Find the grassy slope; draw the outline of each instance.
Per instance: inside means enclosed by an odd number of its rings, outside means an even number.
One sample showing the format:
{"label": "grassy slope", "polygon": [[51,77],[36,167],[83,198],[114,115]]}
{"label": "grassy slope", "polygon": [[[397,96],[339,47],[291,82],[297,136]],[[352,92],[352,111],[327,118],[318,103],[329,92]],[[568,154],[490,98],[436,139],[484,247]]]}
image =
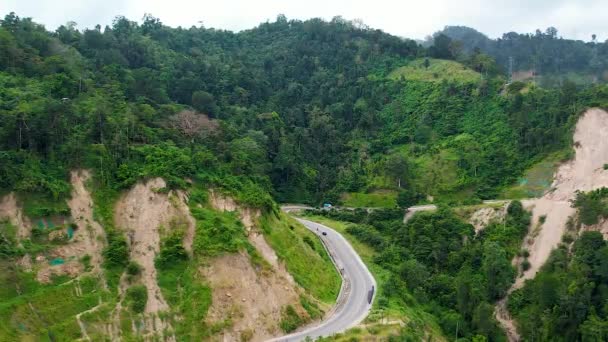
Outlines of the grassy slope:
{"label": "grassy slope", "polygon": [[[111,297],[108,292],[99,291],[100,285],[96,279],[88,277],[84,277],[78,282],[59,284],[42,285],[35,281],[32,274],[16,271],[10,267],[6,261],[0,265],[0,286],[5,290],[0,305],[0,340],[6,341],[13,340],[49,340],[50,335],[57,341],[65,341],[80,338],[80,331],[75,318],[76,314],[96,306],[99,300],[110,301]],[[9,296],[5,296],[14,289],[17,293],[17,285],[22,294],[17,297],[14,292]],[[81,296],[74,296],[77,286],[83,291]]]}
{"label": "grassy slope", "polygon": [[356,192],[348,193],[343,194],[341,200],[344,206],[351,207],[381,207],[392,208],[397,206],[396,197],[397,199],[397,192],[390,190],[382,190],[369,193],[360,193]]}
{"label": "grassy slope", "polygon": [[[75,315],[96,306],[100,300],[114,304],[114,299],[109,292],[103,290],[99,279],[86,276],[74,281],[68,281],[68,277],[54,277],[52,284],[41,284],[34,278],[35,272],[25,272],[15,265],[20,255],[14,256],[2,255],[0,261],[0,341],[35,340],[48,340],[52,338],[57,341],[73,340],[81,337]],[[45,237],[36,237],[24,244],[32,256],[45,255],[49,258],[49,250],[61,244],[48,242]],[[15,227],[5,222],[0,222],[0,232],[11,241],[15,241]],[[34,212],[43,212],[37,208],[47,208],[50,202],[33,201],[26,201]],[[35,270],[39,265],[33,264]]]}
{"label": "grassy slope", "polygon": [[424,65],[424,59],[420,58],[410,62],[406,65],[396,69],[389,74],[389,78],[396,79],[401,79],[402,77],[406,80],[417,81],[436,82],[440,82],[444,80],[451,81],[455,81],[465,83],[473,83],[478,82],[481,78],[479,73],[464,66],[460,63],[454,61],[435,59],[429,59],[430,65],[426,69]]}
{"label": "grassy slope", "polygon": [[[393,298],[389,298],[387,307],[381,310],[376,299],[372,311],[364,323],[366,328],[355,328],[331,338],[332,341],[345,341],[375,339],[399,333],[401,329],[400,325],[395,323],[401,321],[405,323],[408,334],[415,340],[422,340],[430,337],[430,340],[444,340],[443,335],[434,317],[413,306],[403,304]],[[319,216],[306,216],[307,219],[326,225],[340,233],[347,239],[360,256],[376,280],[378,285],[377,299],[385,295],[385,287],[390,278],[390,272],[372,261],[377,253],[369,246],[361,242],[345,231],[349,223],[333,220]],[[412,298],[407,298],[408,304],[416,301]],[[380,319],[389,324],[380,324]]]}
{"label": "grassy slope", "polygon": [[[459,184],[460,180],[458,172],[459,169],[457,165],[458,157],[453,149],[443,149],[434,157],[429,154],[423,154],[419,156],[409,158],[415,171],[410,181],[417,184],[420,192],[432,194],[438,200],[458,202],[462,202],[471,198],[473,194],[471,189],[459,189]],[[397,207],[397,190],[384,189],[369,193],[355,192],[343,194],[341,199],[344,205],[348,207],[374,207],[393,208]],[[407,145],[401,145],[393,149],[407,155],[411,146]],[[383,185],[388,185],[380,183],[381,176],[376,176],[373,181],[376,182],[376,186]]]}
{"label": "grassy slope", "polygon": [[312,233],[292,218],[283,213],[275,214],[269,213],[262,216],[259,221],[261,228],[265,235],[268,242],[281,260],[285,262],[286,267],[297,283],[318,299],[327,304],[335,303],[341,284],[341,279],[319,239]]}
{"label": "grassy slope", "polygon": [[569,159],[569,150],[564,150],[553,153],[537,163],[531,166],[518,181],[518,183],[506,188],[500,195],[501,198],[510,199],[519,199],[535,197],[540,197],[545,191],[549,190],[553,180],[553,175],[562,161]]}

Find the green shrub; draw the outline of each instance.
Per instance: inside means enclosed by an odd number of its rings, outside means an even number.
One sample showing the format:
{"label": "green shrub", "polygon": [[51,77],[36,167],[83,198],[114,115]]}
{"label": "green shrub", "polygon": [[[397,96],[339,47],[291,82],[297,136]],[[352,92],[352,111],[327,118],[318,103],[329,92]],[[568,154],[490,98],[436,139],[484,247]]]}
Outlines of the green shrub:
{"label": "green shrub", "polygon": [[281,315],[281,320],[279,325],[282,330],[287,333],[294,331],[306,321],[298,315],[293,306],[288,305],[283,308]]}
{"label": "green shrub", "polygon": [[513,94],[519,92],[526,87],[526,84],[523,82],[519,81],[515,81],[515,82],[510,83],[507,89],[509,93]]}
{"label": "green shrub", "polygon": [[134,261],[130,261],[126,268],[127,275],[128,274],[132,276],[140,275],[142,267],[136,262]]}
{"label": "green shrub", "polygon": [[121,234],[112,232],[113,233],[108,234],[108,246],[104,249],[103,254],[105,261],[107,268],[119,267],[121,268],[126,266],[129,261],[129,252],[127,242],[125,238]]}
{"label": "green shrub", "polygon": [[121,164],[117,172],[117,179],[120,183],[121,187],[125,188],[130,186],[140,179],[150,177],[162,177],[167,183],[170,188],[180,187],[182,188],[186,186],[184,178],[194,176],[194,170],[189,149],[177,147],[172,142],[164,142],[158,145],[144,145],[131,148],[132,156],[130,163]]}
{"label": "green shrub", "polygon": [[306,311],[310,317],[311,319],[315,319],[320,318],[323,316],[323,312],[316,303],[312,301],[307,297],[303,295],[300,295],[300,302],[302,306]]}
{"label": "green shrub", "polygon": [[574,237],[569,233],[567,233],[562,236],[562,242],[568,244],[572,243],[574,241]]}
{"label": "green shrub", "polygon": [[351,224],[346,228],[346,232],[354,236],[359,240],[371,246],[377,250],[381,250],[385,244],[385,240],[381,233],[376,230],[373,226],[369,225],[359,224],[360,225]]}
{"label": "green shrub", "polygon": [[423,199],[424,199],[424,196],[412,190],[409,190],[405,189],[398,193],[397,198],[397,203],[400,208],[407,208],[417,204],[419,202]]}
{"label": "green shrub", "polygon": [[199,255],[212,256],[218,255],[225,252],[235,252],[240,249],[245,248],[248,243],[244,228],[234,212],[218,212],[205,208],[191,207],[191,211],[196,220],[196,233],[194,238],[193,247],[194,253]]}
{"label": "green shrub", "polygon": [[[303,241],[308,245],[309,245],[311,249],[315,250],[315,246],[314,242],[310,236],[307,235],[303,237]],[[293,229],[291,226],[290,228],[293,230]]]}
{"label": "green shrub", "polygon": [[56,198],[46,193],[21,193],[19,196],[23,203],[23,209],[26,215],[31,218],[36,218],[47,217],[55,215],[70,215],[70,210],[65,200],[65,192],[68,190],[62,190],[60,198]]}
{"label": "green shrub", "polygon": [[15,256],[19,254],[19,250],[17,247],[16,232],[16,228],[9,222],[0,220],[0,258],[6,258]]}
{"label": "green shrub", "polygon": [[146,286],[142,285],[136,285],[127,289],[126,295],[126,299],[129,304],[130,309],[135,313],[143,313],[145,309],[147,303],[148,297],[147,290]]}
{"label": "green shrub", "polygon": [[189,200],[191,203],[200,204],[202,205],[206,203],[208,198],[208,191],[205,189],[196,188],[192,190],[191,190],[189,194]]}
{"label": "green shrub", "polygon": [[84,266],[84,267],[86,271],[90,271],[92,268],[91,261],[91,257],[89,254],[85,254],[80,260]]}
{"label": "green shrub", "polygon": [[156,259],[156,263],[157,267],[162,268],[166,268],[171,265],[177,263],[188,260],[188,255],[182,244],[183,234],[178,231],[173,231],[172,233],[161,241],[161,247],[160,252]]}
{"label": "green shrub", "polygon": [[577,192],[574,200],[573,201],[573,206],[579,209],[579,218],[582,223],[586,225],[593,225],[598,223],[600,218],[608,217],[608,205],[604,202],[608,197],[608,188],[603,187],[603,188],[592,191],[586,193],[582,192]]}

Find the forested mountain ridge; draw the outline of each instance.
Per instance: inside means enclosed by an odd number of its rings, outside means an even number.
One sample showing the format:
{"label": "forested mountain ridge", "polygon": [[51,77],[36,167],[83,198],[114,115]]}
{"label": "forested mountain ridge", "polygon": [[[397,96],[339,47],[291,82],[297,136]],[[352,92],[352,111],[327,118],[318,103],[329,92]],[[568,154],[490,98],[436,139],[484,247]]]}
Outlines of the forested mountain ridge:
{"label": "forested mountain ridge", "polygon": [[[166,27],[157,19],[148,15],[140,25],[119,16],[111,27],[79,31],[71,23],[51,33],[28,18],[22,19],[11,13],[2,22],[3,111],[7,119],[2,121],[3,188],[19,185],[26,191],[66,192],[66,184],[62,179],[66,165],[84,165],[103,155],[106,177],[117,177],[109,183],[129,185],[142,171],[132,165],[144,155],[135,151],[172,140],[176,152],[191,144],[203,155],[213,154],[203,169],[247,175],[283,201],[336,201],[341,192],[396,187],[391,179],[402,178],[411,191],[435,195],[473,189],[480,197],[490,197],[511,180],[533,159],[546,152],[565,146],[562,138],[568,118],[604,91],[601,87],[580,90],[567,83],[559,90],[534,89],[526,93],[503,96],[500,78],[490,77],[473,84],[460,84],[457,80],[428,83],[424,81],[385,78],[396,68],[427,54],[447,54],[450,48],[441,40],[427,51],[414,43],[337,18],[330,22],[315,19],[302,22],[282,18],[239,33],[193,27],[189,29]],[[476,162],[450,153],[450,148],[471,136],[482,142],[489,126],[501,135],[494,147],[477,146],[488,154]],[[440,164],[450,164],[456,157],[457,171],[445,180],[419,186],[405,179],[429,173]],[[186,130],[177,123],[189,118],[175,115],[187,106],[207,115],[217,124],[200,123],[195,129]],[[499,72],[485,55],[473,52],[465,63],[483,74]],[[47,179],[35,179],[40,162],[45,164]],[[482,167],[497,160],[507,165],[499,169]],[[170,171],[192,176],[194,170],[187,167]],[[491,125],[475,126],[480,116],[493,121]],[[393,149],[402,144],[409,144],[409,152]],[[515,156],[503,162],[495,153]]]}
{"label": "forested mountain ridge", "polygon": [[[329,24],[321,21],[295,22],[282,19],[239,34],[202,28],[172,29],[161,25],[157,19],[148,17],[141,26],[119,17],[111,28],[77,31],[72,27],[61,27],[53,35],[31,20],[9,15],[2,22],[4,111],[9,113],[2,127],[3,150],[20,150],[43,155],[47,161],[63,159],[77,164],[82,162],[83,153],[69,150],[98,144],[108,152],[107,174],[113,175],[133,146],[171,140],[181,146],[183,141],[201,143],[203,135],[206,146],[211,146],[217,159],[233,163],[232,172],[272,180],[279,195],[299,193],[300,199],[311,199],[331,188],[335,182],[329,172],[343,163],[342,156],[346,151],[345,134],[359,125],[363,113],[352,109],[358,98],[381,90],[384,86],[366,78],[374,69],[387,70],[402,58],[416,54],[418,47],[412,42],[406,42],[377,31],[357,29],[341,19]],[[192,132],[184,139],[168,121],[184,105],[189,105],[212,118],[223,119],[221,134],[203,134]],[[3,169],[4,188],[15,184],[14,177],[22,172]],[[383,98],[375,98],[365,106],[380,107]],[[237,150],[246,150],[242,157],[249,160],[237,161]],[[58,150],[63,154],[80,154],[62,159]],[[82,140],[67,143],[66,139],[76,137]],[[20,96],[11,93],[11,89],[19,89]],[[31,109],[18,109],[19,105],[35,107]],[[5,158],[17,158],[11,151]],[[14,161],[2,165],[20,164]],[[77,115],[87,110],[88,115]]]}

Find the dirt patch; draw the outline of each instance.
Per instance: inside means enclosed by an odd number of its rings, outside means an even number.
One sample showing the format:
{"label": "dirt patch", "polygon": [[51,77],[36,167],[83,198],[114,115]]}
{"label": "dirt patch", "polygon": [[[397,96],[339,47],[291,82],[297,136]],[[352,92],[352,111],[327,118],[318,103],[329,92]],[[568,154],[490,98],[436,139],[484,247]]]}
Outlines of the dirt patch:
{"label": "dirt patch", "polygon": [[520,336],[517,331],[517,328],[506,306],[507,304],[507,296],[499,301],[496,305],[494,314],[497,320],[502,327],[506,334],[509,341],[520,341]]}
{"label": "dirt patch", "polygon": [[31,235],[31,230],[32,226],[31,222],[28,217],[23,214],[22,208],[18,205],[17,200],[15,194],[12,192],[0,199],[0,218],[7,218],[17,229],[17,237],[20,241],[26,239],[28,239]]}
{"label": "dirt patch", "polygon": [[73,260],[60,265],[50,266],[52,265],[47,265],[39,270],[36,276],[37,281],[43,283],[51,283],[53,276],[59,276],[66,275],[73,278],[81,274],[84,270],[83,266],[78,260]]}
{"label": "dirt patch", "polygon": [[[533,215],[532,217],[530,230],[523,242],[523,247],[529,251],[530,255],[527,260],[530,262],[530,268],[519,277],[514,284],[515,288],[521,288],[527,279],[532,279],[548,258],[551,252],[560,242],[566,227],[566,223],[569,217],[575,214],[575,210],[567,200],[555,200],[549,197],[544,197],[535,201],[532,210]],[[541,217],[544,217],[544,223],[541,223]]]}
{"label": "dirt patch", "polygon": [[101,266],[103,261],[102,253],[106,240],[105,232],[101,225],[93,219],[93,201],[90,192],[86,189],[85,185],[91,176],[89,172],[85,170],[71,171],[71,177],[72,191],[71,198],[68,202],[72,217],[77,227],[74,232],[73,240],[84,248],[84,254],[91,255],[91,265],[94,272],[102,272]]}
{"label": "dirt patch", "polygon": [[523,70],[519,71],[516,71],[512,73],[512,79],[514,82],[517,81],[524,81],[532,79],[534,76],[534,70]]}
{"label": "dirt patch", "polygon": [[209,201],[211,205],[215,210],[222,211],[236,211],[239,213],[239,217],[244,226],[248,232],[252,230],[255,226],[255,222],[261,216],[261,211],[257,209],[241,206],[232,198],[228,196],[225,196],[215,190],[211,189],[209,192]]}
{"label": "dirt patch", "polygon": [[487,207],[478,209],[472,213],[469,219],[469,223],[473,225],[476,233],[482,230],[490,223],[495,220],[501,220],[505,218],[506,211],[508,204],[503,205],[505,206],[499,208]]}
{"label": "dirt patch", "polygon": [[156,271],[154,260],[160,248],[160,231],[161,225],[167,225],[173,216],[174,208],[168,199],[168,195],[156,192],[166,186],[164,180],[157,178],[144,183],[139,183],[119,200],[115,208],[116,226],[125,229],[129,238],[131,259],[142,266],[141,278],[148,291],[148,300],[145,311],[147,313],[155,313],[168,310],[169,308],[156,281]]}
{"label": "dirt patch", "polygon": [[209,192],[209,199],[210,203],[214,209],[221,211],[236,211],[238,207],[237,203],[230,197],[225,196],[215,190],[211,189]]}
{"label": "dirt patch", "polygon": [[234,323],[231,327],[223,332],[223,341],[239,341],[242,333],[248,331],[253,333],[252,341],[263,341],[283,334],[278,326],[281,319],[281,309],[288,305],[292,305],[301,316],[308,316],[299,303],[299,295],[289,283],[283,278],[274,273],[261,277],[252,266],[250,258],[247,254],[242,253],[223,256],[215,259],[202,272],[212,288],[212,305],[207,316],[208,323],[212,325],[230,319]]}
{"label": "dirt patch", "polygon": [[[608,113],[600,109],[590,109],[582,115],[577,123],[573,139],[574,143],[575,155],[574,159],[561,165],[554,176],[554,181],[550,191],[541,198],[525,203],[526,208],[532,208],[533,214],[530,230],[524,241],[523,247],[528,249],[530,254],[529,258],[530,268],[519,277],[509,292],[521,288],[524,284],[525,280],[533,278],[548,258],[551,252],[560,242],[569,218],[575,214],[575,209],[571,207],[570,200],[574,198],[577,190],[588,191],[608,186],[608,171],[603,170],[603,165],[608,162]],[[514,326],[513,322],[497,314],[497,318],[506,330]],[[508,334],[511,341],[518,340],[518,334]],[[501,312],[498,306],[496,312]]]}
{"label": "dirt patch", "polygon": [[20,268],[26,272],[31,272],[32,270],[32,259],[30,255],[28,254],[26,254],[16,262],[16,263]]}

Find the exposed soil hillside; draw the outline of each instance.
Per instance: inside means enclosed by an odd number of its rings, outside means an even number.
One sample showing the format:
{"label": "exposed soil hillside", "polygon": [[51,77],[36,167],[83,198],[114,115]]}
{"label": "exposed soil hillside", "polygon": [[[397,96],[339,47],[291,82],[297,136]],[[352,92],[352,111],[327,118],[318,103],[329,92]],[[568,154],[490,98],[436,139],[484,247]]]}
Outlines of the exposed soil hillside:
{"label": "exposed soil hillside", "polygon": [[483,207],[476,210],[472,213],[468,220],[469,223],[473,225],[476,233],[478,233],[482,230],[489,224],[494,221],[500,221],[504,219],[508,205],[509,204],[505,204],[501,207]]}
{"label": "exposed soil hillside", "polygon": [[[608,163],[608,113],[599,109],[591,109],[582,115],[577,124],[573,139],[574,143],[575,155],[574,159],[561,165],[556,173],[552,189],[541,198],[533,202],[533,212],[532,227],[524,245],[530,252],[529,259],[531,266],[516,283],[515,287],[520,287],[526,279],[533,278],[549,256],[551,250],[555,248],[560,241],[565,229],[567,219],[575,213],[570,204],[577,190],[586,191],[608,186],[608,173],[603,169],[603,165]],[[540,224],[542,216],[545,216],[544,223]]]}
{"label": "exposed soil hillside", "polygon": [[[525,280],[533,278],[548,258],[551,252],[560,242],[565,230],[568,219],[575,214],[575,209],[571,207],[570,200],[574,199],[576,190],[587,191],[608,186],[608,171],[603,170],[603,165],[608,163],[608,113],[600,109],[590,109],[582,115],[577,123],[573,139],[574,143],[575,157],[559,167],[555,175],[551,190],[542,197],[525,204],[533,210],[533,216],[529,232],[525,239],[522,247],[528,249],[529,253],[530,268],[519,277],[509,292],[522,287]],[[497,308],[497,318],[509,333],[509,339],[513,341],[519,338],[504,306],[503,300]]]}
{"label": "exposed soil hillside", "polygon": [[261,272],[253,267],[250,258],[247,254],[240,253],[223,256],[215,259],[202,271],[212,288],[212,305],[209,311],[207,319],[210,324],[216,324],[227,319],[232,320],[233,325],[222,332],[225,341],[237,341],[250,334],[252,341],[263,341],[269,338],[282,335],[279,325],[282,311],[287,305],[292,305],[300,316],[306,316],[306,313],[299,303],[299,296],[297,292],[286,279],[275,272],[267,273]]}
{"label": "exposed soil hillside", "polygon": [[74,238],[77,242],[81,240],[87,254],[91,256],[92,271],[97,272],[101,271],[103,246],[106,239],[105,232],[100,224],[93,219],[93,201],[90,193],[85,187],[85,183],[89,180],[91,176],[89,172],[84,170],[74,171],[71,174],[72,193],[71,198],[68,202],[71,211],[71,215],[77,227],[74,234]]}
{"label": "exposed soil hillside", "polygon": [[224,331],[224,339],[232,341],[251,334],[253,341],[262,341],[282,334],[279,325],[282,310],[289,305],[293,306],[300,316],[308,316],[299,301],[300,289],[256,226],[256,221],[260,214],[259,210],[239,206],[232,198],[224,196],[214,191],[210,191],[209,201],[212,207],[217,210],[238,211],[241,221],[247,230],[248,238],[251,243],[270,266],[271,270],[261,270],[253,267],[249,255],[242,253],[224,256],[214,259],[203,271],[213,290],[212,295],[212,305],[209,311],[208,321],[212,324],[231,318],[234,326]]}
{"label": "exposed soil hillside", "polygon": [[[138,276],[121,275],[116,300],[104,298],[108,289],[103,266],[103,250],[107,243],[106,231],[94,218],[92,197],[86,186],[92,175],[84,169],[71,172],[72,194],[67,203],[72,217],[61,217],[62,225],[48,231],[49,241],[56,238],[62,240],[43,254],[28,256],[16,261],[22,268],[32,270],[38,282],[52,284],[57,275],[75,278],[64,283],[74,285],[73,298],[69,296],[68,301],[76,300],[89,290],[96,294],[94,299],[67,317],[74,325],[83,340],[96,340],[103,336],[112,340],[135,338],[154,340],[175,341],[174,328],[182,318],[175,314],[180,311],[170,307],[159,286],[155,259],[160,250],[162,240],[173,229],[184,231],[184,248],[191,253],[197,223],[189,210],[187,193],[180,191],[167,191],[165,180],[158,178],[139,183],[120,197],[114,205],[114,227],[125,235],[131,259],[142,267]],[[315,302],[313,297],[298,285],[263,233],[260,224],[261,211],[241,205],[229,197],[210,190],[209,203],[215,211],[236,211],[254,251],[242,251],[208,259],[194,266],[211,290],[211,304],[204,319],[207,326],[216,329],[213,336],[228,341],[248,340],[261,341],[285,334],[280,327],[289,306],[305,321],[309,321],[309,314],[301,305],[301,295]],[[0,198],[0,217],[7,218],[18,228],[20,241],[31,236],[31,221],[24,215],[14,193]],[[127,289],[135,285],[146,285],[147,299],[143,316],[131,313]],[[92,277],[101,280],[92,288],[81,288],[80,281]],[[298,239],[300,248],[312,248]],[[54,259],[62,259],[61,263],[53,264]],[[279,229],[290,229],[286,224]]]}

